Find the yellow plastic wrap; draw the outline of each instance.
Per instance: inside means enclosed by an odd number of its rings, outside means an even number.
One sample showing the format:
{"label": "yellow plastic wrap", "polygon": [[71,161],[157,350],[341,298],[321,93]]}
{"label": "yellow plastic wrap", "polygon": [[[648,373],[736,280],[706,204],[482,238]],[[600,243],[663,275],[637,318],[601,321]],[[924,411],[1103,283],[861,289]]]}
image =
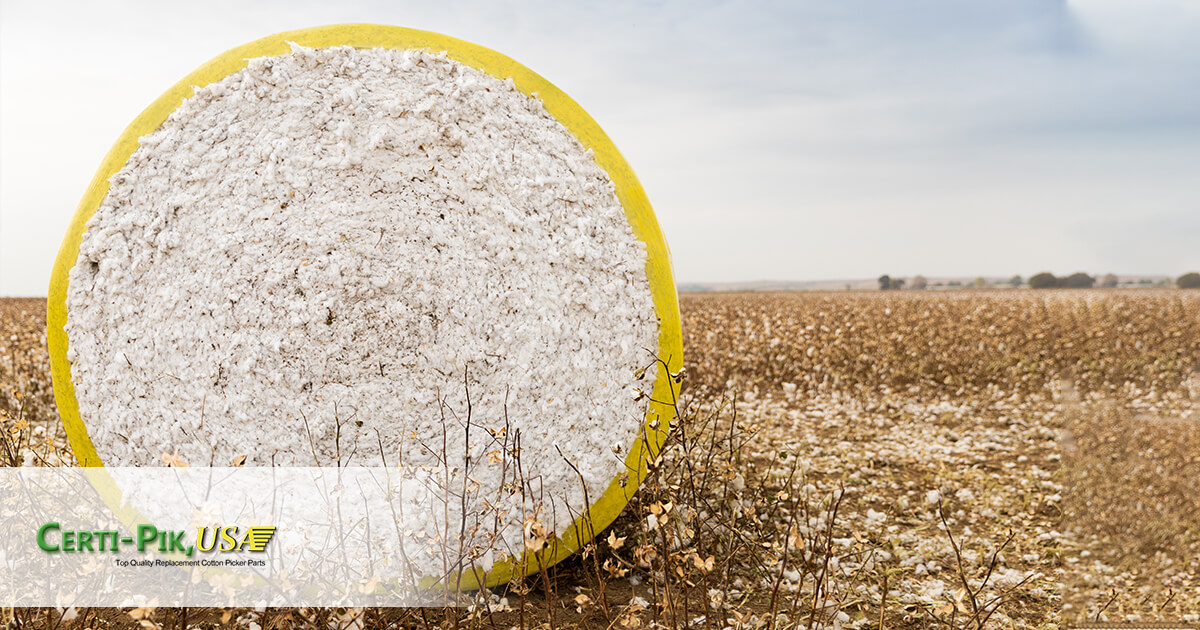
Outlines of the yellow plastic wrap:
{"label": "yellow plastic wrap", "polygon": [[[275,34],[226,51],[183,78],[147,107],[123,132],[104,159],[75,212],[57,256],[49,289],[47,334],[56,402],[73,451],[82,466],[103,466],[79,411],[67,358],[68,340],[65,332],[68,273],[75,264],[86,225],[108,192],[109,178],[120,170],[137,148],[139,138],[157,129],[196,87],[204,87],[244,68],[248,59],[290,53],[288,41],[315,48],[350,46],[360,48],[421,49],[436,53],[444,52],[452,59],[500,79],[511,78],[519,91],[542,100],[545,109],[592,151],[599,166],[609,174],[635,236],[647,245],[648,259],[646,268],[660,325],[658,355],[676,372],[682,365],[681,330],[678,302],[669,251],[652,209],[634,173],[599,125],[573,100],[547,80],[504,55],[477,45],[431,32],[382,25],[350,24],[317,27]],[[618,516],[646,474],[647,462],[657,455],[674,415],[671,405],[651,401],[642,437],[629,449],[626,465],[629,475],[624,487],[615,478],[601,496],[592,501],[588,511],[559,535],[542,554],[541,564],[549,566],[577,551],[594,533],[602,531]],[[538,559],[528,553],[522,558],[499,562],[487,573],[483,586],[504,583],[517,574],[528,575],[538,570]],[[669,377],[661,369],[652,396],[653,401],[671,402],[673,396]],[[482,575],[459,575],[463,588],[479,587]]]}

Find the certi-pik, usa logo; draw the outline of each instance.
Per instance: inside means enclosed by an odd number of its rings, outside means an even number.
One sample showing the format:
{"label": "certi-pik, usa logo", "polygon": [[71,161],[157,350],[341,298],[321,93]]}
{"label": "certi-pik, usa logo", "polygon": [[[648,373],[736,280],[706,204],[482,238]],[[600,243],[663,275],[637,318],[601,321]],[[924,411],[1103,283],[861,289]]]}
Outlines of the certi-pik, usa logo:
{"label": "certi-pik, usa logo", "polygon": [[[69,554],[106,552],[116,554],[124,550],[135,550],[141,553],[155,549],[163,554],[180,553],[190,558],[196,553],[265,552],[277,529],[272,526],[197,526],[195,541],[189,544],[186,530],[160,529],[152,524],[137,524],[135,535],[123,535],[117,530],[85,530],[63,529],[58,522],[47,522],[37,530],[37,544],[44,552]],[[265,561],[252,559],[228,558],[223,560],[209,560],[186,562],[187,564],[244,566],[248,565],[265,566]],[[118,560],[118,565],[150,565],[150,561]],[[156,561],[152,564],[180,564],[177,560],[171,562]]]}

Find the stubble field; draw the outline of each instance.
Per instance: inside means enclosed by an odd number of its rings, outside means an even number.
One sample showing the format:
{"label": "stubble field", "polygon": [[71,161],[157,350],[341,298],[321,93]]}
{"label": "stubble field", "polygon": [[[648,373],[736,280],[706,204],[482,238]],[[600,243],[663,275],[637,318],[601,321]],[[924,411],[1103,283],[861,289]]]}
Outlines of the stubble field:
{"label": "stubble field", "polygon": [[[1140,290],[742,294],[682,295],[686,364],[678,398],[680,421],[646,485],[616,524],[583,553],[527,581],[475,595],[472,608],[455,611],[336,610],[5,610],[0,622],[79,627],[432,627],[436,626],[630,628],[658,627],[901,628],[1049,628],[1086,620],[1198,621],[1200,606],[1200,432],[1200,292]],[[54,408],[44,338],[44,300],[0,300],[0,465],[71,465]]]}

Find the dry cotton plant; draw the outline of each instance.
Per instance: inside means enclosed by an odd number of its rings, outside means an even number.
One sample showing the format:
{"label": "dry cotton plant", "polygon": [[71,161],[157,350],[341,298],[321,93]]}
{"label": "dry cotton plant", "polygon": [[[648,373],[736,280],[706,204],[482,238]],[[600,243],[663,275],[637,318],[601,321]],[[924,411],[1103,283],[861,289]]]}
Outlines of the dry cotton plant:
{"label": "dry cotton plant", "polygon": [[45,337],[45,300],[29,298],[0,299],[0,466],[58,466],[74,462],[68,451],[54,402]]}
{"label": "dry cotton plant", "polygon": [[[1189,494],[1177,493],[1194,463],[1181,448],[1191,402],[1188,377],[1200,362],[1200,293],[1183,291],[913,292],[682,296],[687,373],[674,376],[679,419],[645,483],[618,521],[569,559],[504,586],[473,593],[463,609],[268,609],[5,611],[27,627],[137,627],[145,621],[165,627],[354,628],[705,628],[1053,628],[1074,615],[1115,620],[1133,614],[1177,619],[1193,610],[1186,581],[1143,593],[1140,586],[1165,569],[1175,581],[1194,573],[1158,544],[1188,530]],[[1122,564],[1099,555],[1119,544],[1091,541],[1066,530],[1135,537],[1146,544]],[[530,549],[545,549],[557,544],[532,505],[524,533]],[[1108,504],[1133,482],[1148,489],[1142,504]],[[1087,598],[1063,602],[1064,583]],[[1059,441],[1066,430],[1073,435],[1079,451]],[[1064,377],[1074,381],[1078,397],[1062,387]],[[1092,501],[1084,518],[1076,507]]]}
{"label": "dry cotton plant", "polygon": [[1068,488],[1064,528],[1070,533],[1068,564],[1074,568],[1065,586],[1064,617],[1072,621],[1173,621],[1200,622],[1200,498],[1195,489],[1200,472],[1200,371],[1192,379],[1193,406],[1176,414],[1140,413],[1112,403],[1086,405],[1071,397],[1066,422],[1065,480]]}

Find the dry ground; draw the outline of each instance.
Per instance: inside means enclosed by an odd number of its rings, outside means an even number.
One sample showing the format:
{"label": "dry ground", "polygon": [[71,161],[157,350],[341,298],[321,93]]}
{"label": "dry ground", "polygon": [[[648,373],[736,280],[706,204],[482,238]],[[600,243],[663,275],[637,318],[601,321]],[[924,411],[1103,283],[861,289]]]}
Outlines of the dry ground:
{"label": "dry ground", "polygon": [[[1196,620],[1200,607],[1200,508],[1194,488],[1200,476],[1200,379],[1200,291],[908,292],[686,295],[682,298],[687,366],[679,402],[682,421],[643,492],[593,548],[527,582],[479,595],[474,612],[375,610],[5,610],[0,618],[22,626],[111,627],[302,627],[565,626],[597,629],[654,627],[953,628],[1049,628],[1084,620]],[[0,464],[69,465],[50,392],[42,300],[0,300]]]}

